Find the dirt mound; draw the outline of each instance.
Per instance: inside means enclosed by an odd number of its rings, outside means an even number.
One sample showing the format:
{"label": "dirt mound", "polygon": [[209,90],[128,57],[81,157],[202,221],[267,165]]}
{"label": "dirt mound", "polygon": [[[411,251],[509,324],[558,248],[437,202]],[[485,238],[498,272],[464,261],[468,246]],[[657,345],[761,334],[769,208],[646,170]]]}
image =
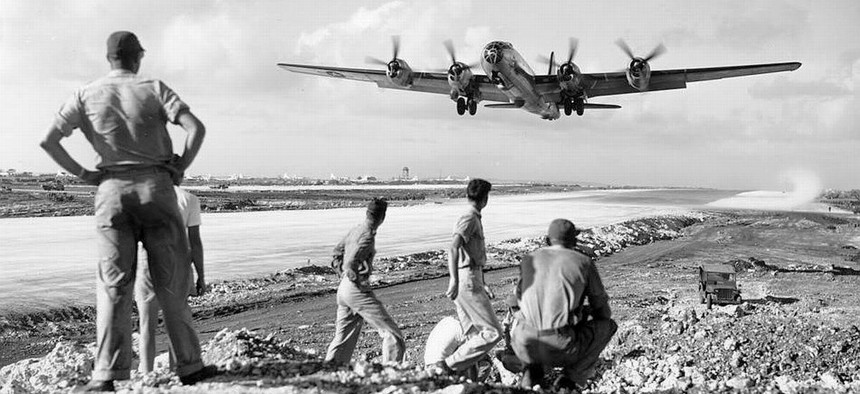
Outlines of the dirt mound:
{"label": "dirt mound", "polygon": [[88,382],[92,373],[94,344],[84,346],[65,341],[57,344],[50,353],[43,357],[23,360],[0,369],[0,393],[31,393],[54,392]]}

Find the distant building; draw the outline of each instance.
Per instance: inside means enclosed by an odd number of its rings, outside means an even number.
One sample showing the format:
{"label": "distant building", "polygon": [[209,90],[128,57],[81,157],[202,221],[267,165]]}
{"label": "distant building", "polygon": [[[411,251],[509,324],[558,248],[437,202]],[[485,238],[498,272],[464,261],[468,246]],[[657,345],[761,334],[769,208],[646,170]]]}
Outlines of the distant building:
{"label": "distant building", "polygon": [[72,177],[72,175],[65,171],[60,170],[60,171],[57,172],[56,177],[59,178],[65,178]]}

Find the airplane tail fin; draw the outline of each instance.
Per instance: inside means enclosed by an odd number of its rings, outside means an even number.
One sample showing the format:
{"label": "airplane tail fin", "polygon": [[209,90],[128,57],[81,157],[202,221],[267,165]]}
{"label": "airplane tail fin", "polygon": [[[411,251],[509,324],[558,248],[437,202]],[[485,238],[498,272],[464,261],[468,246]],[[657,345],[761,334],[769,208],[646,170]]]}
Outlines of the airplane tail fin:
{"label": "airplane tail fin", "polygon": [[588,103],[584,103],[584,108],[589,109],[620,109],[621,107],[622,106],[611,104],[606,104]]}

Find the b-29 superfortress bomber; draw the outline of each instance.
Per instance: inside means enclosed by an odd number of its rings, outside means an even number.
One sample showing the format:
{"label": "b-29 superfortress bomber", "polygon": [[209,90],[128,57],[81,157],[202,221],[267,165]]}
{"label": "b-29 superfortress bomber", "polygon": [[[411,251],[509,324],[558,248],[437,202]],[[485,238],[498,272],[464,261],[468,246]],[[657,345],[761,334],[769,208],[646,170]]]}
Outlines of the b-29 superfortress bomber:
{"label": "b-29 superfortress bomber", "polygon": [[659,45],[646,57],[635,56],[623,39],[616,42],[631,60],[625,71],[602,73],[583,73],[573,61],[577,48],[577,39],[570,38],[568,57],[563,63],[557,65],[552,52],[549,58],[541,59],[549,65],[546,75],[536,74],[520,54],[506,41],[492,41],[482,49],[480,65],[486,75],[474,74],[471,69],[478,64],[470,65],[457,60],[452,42],[444,41],[452,62],[446,73],[415,71],[402,59],[398,58],[400,43],[399,36],[393,36],[393,58],[388,62],[368,57],[367,62],[385,66],[386,70],[363,69],[281,63],[277,65],[292,72],[376,83],[381,88],[407,90],[448,95],[456,104],[457,113],[474,115],[477,111],[477,104],[482,101],[491,101],[484,107],[522,109],[548,120],[554,120],[573,113],[583,116],[585,109],[619,109],[618,105],[588,102],[591,98],[633,93],[686,88],[687,83],[768,73],[798,70],[802,63],[794,62],[667,70],[652,70],[649,61],[665,52],[665,46]]}

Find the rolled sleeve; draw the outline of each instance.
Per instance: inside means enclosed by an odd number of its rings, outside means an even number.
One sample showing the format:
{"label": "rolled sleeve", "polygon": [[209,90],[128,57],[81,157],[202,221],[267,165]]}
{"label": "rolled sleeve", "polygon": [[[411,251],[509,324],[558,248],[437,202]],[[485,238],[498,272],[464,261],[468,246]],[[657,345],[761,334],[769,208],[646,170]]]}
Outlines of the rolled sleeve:
{"label": "rolled sleeve", "polygon": [[341,260],[344,258],[345,248],[345,240],[342,239],[334,248],[332,254],[334,258],[340,258]]}
{"label": "rolled sleeve", "polygon": [[61,132],[64,136],[68,137],[72,134],[73,130],[80,127],[82,122],[82,112],[80,96],[80,91],[76,91],[62,106],[57,114],[56,113],[54,124]]}
{"label": "rolled sleeve", "polygon": [[159,80],[156,85],[158,90],[158,94],[167,119],[172,123],[177,124],[179,115],[182,111],[189,110],[189,106],[181,100],[177,94],[165,84]]}
{"label": "rolled sleeve", "polygon": [[463,239],[464,243],[468,243],[471,239],[474,234],[476,219],[474,215],[465,215],[460,217],[454,228],[453,235],[460,235]]}

